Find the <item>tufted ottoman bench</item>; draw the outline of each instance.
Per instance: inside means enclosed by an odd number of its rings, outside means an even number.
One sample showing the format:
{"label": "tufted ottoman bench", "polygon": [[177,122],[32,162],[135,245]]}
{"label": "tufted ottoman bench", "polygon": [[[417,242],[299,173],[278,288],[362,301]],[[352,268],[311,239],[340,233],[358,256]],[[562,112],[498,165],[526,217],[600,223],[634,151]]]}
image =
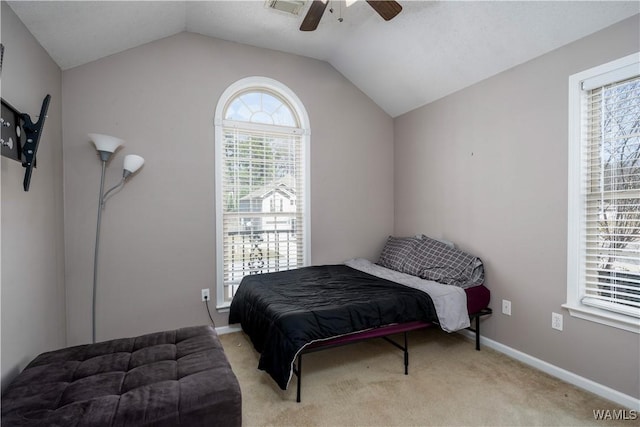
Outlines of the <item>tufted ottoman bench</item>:
{"label": "tufted ottoman bench", "polygon": [[1,402],[2,426],[189,426],[241,426],[241,392],[216,333],[211,326],[198,326],[128,338],[72,347],[41,354],[29,364],[7,388]]}

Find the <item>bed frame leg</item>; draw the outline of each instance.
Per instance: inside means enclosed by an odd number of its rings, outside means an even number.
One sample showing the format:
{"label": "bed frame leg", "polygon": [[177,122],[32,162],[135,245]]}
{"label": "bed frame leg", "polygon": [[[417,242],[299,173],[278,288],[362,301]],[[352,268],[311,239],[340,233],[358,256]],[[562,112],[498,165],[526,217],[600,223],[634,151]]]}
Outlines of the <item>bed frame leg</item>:
{"label": "bed frame leg", "polygon": [[492,309],[487,307],[476,313],[469,316],[471,321],[475,320],[475,327],[470,326],[468,329],[475,333],[475,347],[477,351],[480,351],[480,339],[481,335],[480,330],[480,321],[482,316],[491,315],[492,313]]}
{"label": "bed frame leg", "polygon": [[297,359],[297,370],[296,375],[297,373],[297,393],[296,402],[299,403],[301,402],[301,380],[302,370],[301,366],[302,356],[303,355],[299,354]]}
{"label": "bed frame leg", "polygon": [[476,350],[479,351],[480,351],[480,316],[478,315],[479,316],[475,316],[475,324],[476,346]]}
{"label": "bed frame leg", "polygon": [[404,359],[405,371],[405,375],[408,375],[409,355],[408,351],[408,347],[407,332],[404,332]]}

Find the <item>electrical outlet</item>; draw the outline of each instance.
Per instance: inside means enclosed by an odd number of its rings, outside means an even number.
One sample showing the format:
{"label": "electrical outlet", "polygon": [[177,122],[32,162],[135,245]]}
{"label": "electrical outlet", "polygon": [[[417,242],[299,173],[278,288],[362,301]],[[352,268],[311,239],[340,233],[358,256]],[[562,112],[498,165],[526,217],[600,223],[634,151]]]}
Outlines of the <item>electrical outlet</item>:
{"label": "electrical outlet", "polygon": [[209,301],[210,299],[210,292],[209,288],[206,288],[201,290],[201,300],[204,301]]}
{"label": "electrical outlet", "polygon": [[511,301],[507,300],[502,300],[502,313],[506,315],[511,315]]}
{"label": "electrical outlet", "polygon": [[552,325],[551,323],[552,328],[561,331],[563,330],[563,318],[562,314],[552,312]]}

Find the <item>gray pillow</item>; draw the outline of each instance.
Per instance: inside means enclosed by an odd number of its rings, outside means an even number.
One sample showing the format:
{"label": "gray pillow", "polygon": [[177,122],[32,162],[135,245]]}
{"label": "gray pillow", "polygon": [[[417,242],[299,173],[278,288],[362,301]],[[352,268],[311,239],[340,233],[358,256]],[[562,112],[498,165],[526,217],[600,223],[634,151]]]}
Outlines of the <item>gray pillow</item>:
{"label": "gray pillow", "polygon": [[413,252],[414,248],[420,239],[413,237],[397,237],[389,236],[384,248],[377,263],[379,265],[397,271],[403,271],[404,264],[406,261],[410,253]]}
{"label": "gray pillow", "polygon": [[424,236],[410,253],[404,263],[402,272],[423,278],[427,280],[431,280],[446,284],[458,286],[464,288],[482,284],[484,280],[484,271],[482,261],[478,258],[454,248],[440,241]]}

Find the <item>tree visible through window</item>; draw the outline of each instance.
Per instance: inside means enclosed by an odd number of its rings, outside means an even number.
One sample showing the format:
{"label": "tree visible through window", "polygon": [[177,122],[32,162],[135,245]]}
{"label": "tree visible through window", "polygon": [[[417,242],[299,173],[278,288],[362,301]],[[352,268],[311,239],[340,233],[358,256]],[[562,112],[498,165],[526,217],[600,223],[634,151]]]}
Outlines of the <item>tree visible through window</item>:
{"label": "tree visible through window", "polygon": [[284,96],[271,88],[257,86],[241,90],[231,95],[224,105],[221,122],[216,124],[216,162],[219,169],[217,192],[219,224],[218,243],[219,292],[217,306],[225,306],[230,302],[242,278],[247,275],[285,270],[302,266],[307,262],[306,198],[306,133],[296,111]]}

